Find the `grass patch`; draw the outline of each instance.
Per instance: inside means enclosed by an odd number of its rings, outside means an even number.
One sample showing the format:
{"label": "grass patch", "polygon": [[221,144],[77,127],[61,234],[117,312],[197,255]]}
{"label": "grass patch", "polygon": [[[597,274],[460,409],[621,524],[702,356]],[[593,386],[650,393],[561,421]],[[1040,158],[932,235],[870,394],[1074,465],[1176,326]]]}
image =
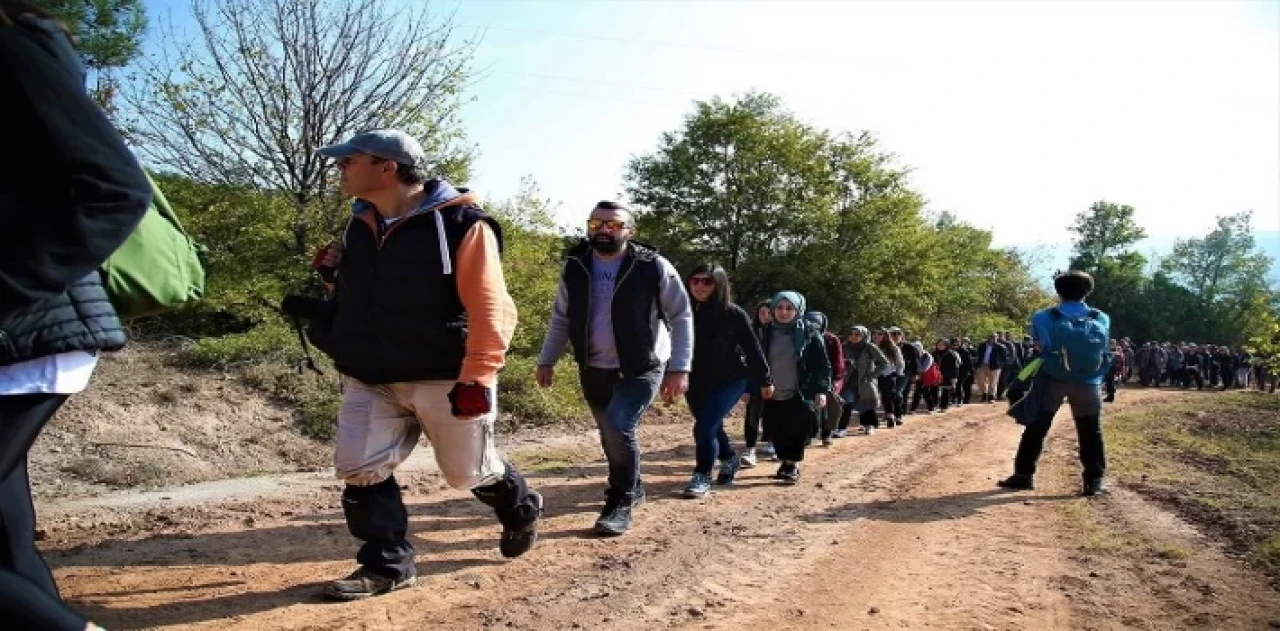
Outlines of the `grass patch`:
{"label": "grass patch", "polygon": [[589,449],[545,448],[536,450],[524,450],[512,453],[508,456],[520,470],[527,473],[537,472],[546,473],[563,473],[575,468],[589,463],[597,459],[597,453]]}
{"label": "grass patch", "polygon": [[[1280,582],[1280,535],[1273,534],[1280,531],[1280,398],[1260,393],[1243,392],[1195,397],[1109,417],[1106,428],[1111,472],[1121,482],[1167,506],[1198,526],[1209,536],[1220,538],[1275,580]],[[1154,551],[1163,558],[1181,559],[1187,551],[1162,548],[1158,544]]]}
{"label": "grass patch", "polygon": [[499,376],[499,407],[503,424],[509,429],[525,426],[545,426],[569,422],[587,417],[589,413],[581,394],[576,365],[571,360],[563,360],[557,365],[552,388],[542,389],[536,383],[536,358],[509,355],[506,366]]}

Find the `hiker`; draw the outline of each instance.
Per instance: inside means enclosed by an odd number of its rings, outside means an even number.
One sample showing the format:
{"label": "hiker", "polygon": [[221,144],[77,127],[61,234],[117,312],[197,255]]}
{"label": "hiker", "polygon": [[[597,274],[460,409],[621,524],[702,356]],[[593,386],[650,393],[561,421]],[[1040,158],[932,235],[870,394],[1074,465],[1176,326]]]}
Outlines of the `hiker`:
{"label": "hiker", "polygon": [[905,341],[905,332],[897,326],[890,326],[888,330],[890,340],[898,347],[903,363],[904,368],[900,377],[897,381],[898,390],[895,400],[896,405],[893,415],[895,419],[895,425],[900,424],[907,412],[907,400],[909,388],[915,382],[920,371],[920,353],[915,346]]}
{"label": "hiker", "polygon": [[1252,358],[1246,348],[1238,346],[1235,352],[1236,364],[1236,375],[1235,386],[1241,389],[1248,389],[1250,379]]}
{"label": "hiker", "polygon": [[335,475],[345,483],[341,501],[349,532],[363,543],[355,557],[359,567],[348,576],[329,583],[323,593],[332,600],[358,600],[417,584],[414,548],[408,537],[408,514],[394,473],[425,433],[446,482],[453,488],[471,491],[478,500],[492,507],[502,528],[499,548],[504,557],[518,557],[534,546],[543,501],[511,463],[502,460],[495,443],[497,377],[515,329],[517,314],[501,268],[502,232],[497,222],[482,211],[474,194],[426,174],[426,155],[419,142],[400,130],[361,132],[345,142],[321,148],[317,154],[335,160],[342,191],[355,199],[341,243],[323,248],[318,268],[334,296],[332,314],[311,321],[312,342],[332,358],[342,377],[343,394],[335,432]]}
{"label": "hiker", "polygon": [[720,265],[708,264],[695,267],[688,277],[688,292],[693,304],[694,322],[694,354],[686,401],[695,421],[693,429],[696,449],[695,469],[683,495],[688,498],[704,497],[710,490],[712,468],[718,459],[721,467],[715,484],[727,485],[733,482],[741,464],[724,429],[724,418],[747,392],[758,392],[761,399],[767,400],[773,397],[773,388],[767,364],[746,312],[732,302],[732,288],[726,271]]}
{"label": "hiker", "polygon": [[570,343],[579,369],[581,391],[597,424],[609,471],[605,503],[594,527],[597,534],[611,536],[622,535],[631,528],[633,510],[646,500],[640,476],[640,455],[636,432],[640,419],[659,393],[669,402],[686,393],[693,354],[693,314],[683,280],[673,266],[652,247],[633,241],[636,221],[631,210],[616,201],[601,201],[594,207],[587,222],[587,238],[570,249],[562,271],[548,329],[538,361],[536,380],[545,389],[553,384],[554,366]]}
{"label": "hiker", "polygon": [[67,400],[87,387],[102,352],[123,348],[127,335],[102,283],[98,268],[127,240],[148,210],[152,189],[142,169],[110,121],[89,96],[84,85],[84,69],[66,28],[43,10],[18,0],[0,0],[0,84],[5,86],[7,147],[0,175],[0,210],[6,217],[6,229],[0,233],[0,617],[8,628],[71,630],[98,629],[62,601],[52,575],[35,545],[35,520],[27,462],[28,452],[44,427]]}
{"label": "hiker", "polygon": [[958,353],[951,349],[949,340],[940,337],[936,342],[933,357],[942,374],[942,381],[937,387],[939,405],[938,410],[942,412],[947,412],[953,399],[953,392],[957,384],[961,363],[961,359]]}
{"label": "hiker", "polygon": [[996,394],[996,399],[1004,399],[1009,384],[1019,373],[1024,363],[1021,346],[1014,341],[1010,331],[1000,333],[997,342],[1005,349],[1004,364],[1001,368],[1001,372],[997,381]]}
{"label": "hiker", "polygon": [[1109,351],[1112,356],[1111,370],[1107,374],[1105,380],[1104,387],[1106,394],[1104,401],[1106,403],[1114,403],[1117,390],[1117,384],[1125,370],[1126,363],[1124,353],[1117,341],[1112,340]]}
{"label": "hiker", "polygon": [[1181,372],[1177,377],[1178,384],[1184,389],[1189,389],[1193,380],[1196,384],[1198,390],[1204,390],[1203,368],[1202,364],[1204,359],[1199,350],[1194,347],[1188,347],[1184,352],[1184,366]]}
{"label": "hiker", "polygon": [[[842,408],[842,424],[847,426],[854,413],[858,414],[861,433],[865,435],[872,435],[878,424],[877,409],[880,404],[880,395],[878,385],[879,378],[890,364],[878,346],[868,341],[869,334],[867,328],[860,326],[853,326],[847,332],[843,352],[848,369],[844,386],[841,392]],[[897,425],[896,420],[891,418],[886,421],[886,425],[891,428]]]}
{"label": "hiker", "polygon": [[1127,384],[1132,378],[1135,370],[1136,360],[1136,354],[1134,346],[1129,338],[1123,338],[1122,343],[1124,352],[1125,364],[1125,371],[1122,378],[1122,383]]}
{"label": "hiker", "polygon": [[878,388],[885,412],[886,427],[893,428],[902,424],[900,412],[902,405],[901,381],[905,379],[905,362],[900,348],[893,340],[887,329],[877,329],[871,336],[872,343],[878,348],[888,361],[878,378]]}
{"label": "hiker", "polygon": [[[757,464],[757,443],[763,441],[763,445],[759,450],[759,455],[768,458],[774,458],[776,454],[768,435],[761,431],[763,407],[763,399],[760,392],[749,388],[749,398],[744,416],[744,451],[740,457],[740,467],[745,468],[754,468]],[[769,300],[757,304],[752,325],[753,333],[759,342],[770,322],[772,309]]]}
{"label": "hiker", "polygon": [[806,443],[810,435],[814,416],[826,407],[826,393],[831,390],[831,369],[822,337],[816,328],[807,324],[803,317],[806,305],[803,296],[796,292],[782,291],[772,299],[772,323],[765,333],[762,345],[768,361],[775,388],[773,399],[765,401],[764,422],[766,430],[772,438],[781,464],[774,477],[786,484],[796,484],[800,477],[800,464],[804,459]]}
{"label": "hiker", "polygon": [[920,413],[919,406],[922,396],[926,404],[926,413],[933,413],[937,403],[938,386],[941,382],[941,372],[935,368],[936,364],[933,355],[925,350],[921,341],[917,338],[912,340],[911,344],[915,349],[920,360],[920,371],[915,383],[914,392],[912,396],[911,413]]}
{"label": "hiker", "polygon": [[974,363],[971,351],[965,347],[964,341],[957,337],[953,337],[950,341],[951,350],[957,354],[959,361],[959,367],[956,382],[952,390],[952,404],[957,407],[965,405],[969,396],[965,382],[971,382],[974,368]]}
{"label": "hiker", "polygon": [[1106,467],[1101,421],[1102,405],[1100,387],[1110,365],[1109,341],[1110,319],[1108,315],[1087,305],[1084,301],[1094,288],[1093,277],[1078,270],[1055,276],[1054,285],[1060,302],[1056,307],[1040,310],[1031,319],[1033,336],[1043,361],[1032,387],[1039,390],[1039,409],[1024,429],[1015,459],[1013,475],[999,482],[999,486],[1010,489],[1032,489],[1038,461],[1054,417],[1063,400],[1068,400],[1076,427],[1079,446],[1079,457],[1083,467],[1083,495],[1092,496],[1106,492],[1104,478]]}
{"label": "hiker", "polygon": [[837,431],[843,408],[840,391],[846,378],[846,364],[841,341],[839,337],[828,331],[828,320],[825,314],[817,311],[809,311],[804,314],[805,320],[819,331],[823,339],[824,347],[832,373],[831,378],[831,389],[825,393],[827,405],[825,409],[818,409],[816,416],[820,424],[819,430],[823,447],[830,447],[833,443],[833,434]]}
{"label": "hiker", "polygon": [[995,404],[997,387],[1005,361],[1006,348],[998,342],[998,333],[991,333],[985,341],[977,347],[974,360],[976,365],[975,381],[983,402]]}

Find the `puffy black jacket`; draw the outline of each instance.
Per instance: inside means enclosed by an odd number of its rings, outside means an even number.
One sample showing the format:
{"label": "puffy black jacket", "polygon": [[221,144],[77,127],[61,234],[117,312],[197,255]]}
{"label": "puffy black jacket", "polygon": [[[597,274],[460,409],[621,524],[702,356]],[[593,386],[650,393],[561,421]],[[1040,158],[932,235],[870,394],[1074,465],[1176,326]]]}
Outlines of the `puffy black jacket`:
{"label": "puffy black jacket", "polygon": [[724,309],[715,310],[703,304],[694,303],[695,342],[689,389],[690,394],[696,396],[740,379],[747,379],[752,391],[771,383],[768,365],[748,315],[737,305],[730,304]]}
{"label": "puffy black jacket", "polygon": [[15,23],[0,28],[0,92],[6,101],[5,151],[0,152],[0,214],[6,227],[0,231],[0,366],[68,351],[112,350],[123,346],[127,338],[102,287],[97,269],[130,235],[147,210],[152,192],[143,172],[114,127],[84,90],[84,71],[66,36],[52,23],[14,15]]}

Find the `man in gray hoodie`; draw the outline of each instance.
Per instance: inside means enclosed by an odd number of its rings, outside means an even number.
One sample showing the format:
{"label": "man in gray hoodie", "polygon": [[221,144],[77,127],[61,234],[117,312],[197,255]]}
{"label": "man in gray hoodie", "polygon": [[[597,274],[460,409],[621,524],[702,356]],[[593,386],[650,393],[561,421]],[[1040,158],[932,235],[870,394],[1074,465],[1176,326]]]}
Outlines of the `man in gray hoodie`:
{"label": "man in gray hoodie", "polygon": [[636,427],[659,391],[668,402],[686,393],[693,352],[693,314],[684,283],[675,268],[652,248],[632,241],[635,231],[634,214],[618,202],[602,201],[594,208],[587,223],[588,239],[571,249],[562,272],[548,330],[538,362],[537,381],[543,388],[552,386],[555,365],[568,344],[572,344],[584,396],[597,423],[609,467],[607,500],[595,527],[596,533],[608,536],[622,535],[631,527],[632,509],[642,503],[645,495],[640,480]]}

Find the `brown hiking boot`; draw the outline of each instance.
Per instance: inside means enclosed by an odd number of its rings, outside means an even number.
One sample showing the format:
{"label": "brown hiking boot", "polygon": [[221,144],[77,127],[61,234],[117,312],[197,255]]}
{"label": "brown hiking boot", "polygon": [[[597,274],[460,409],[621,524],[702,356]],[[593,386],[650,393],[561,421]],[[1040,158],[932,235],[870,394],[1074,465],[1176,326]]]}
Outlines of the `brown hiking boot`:
{"label": "brown hiking boot", "polygon": [[358,569],[345,578],[336,580],[327,585],[324,590],[324,596],[332,600],[347,601],[359,600],[401,589],[416,586],[417,582],[417,574],[398,580],[386,577],[363,567]]}

